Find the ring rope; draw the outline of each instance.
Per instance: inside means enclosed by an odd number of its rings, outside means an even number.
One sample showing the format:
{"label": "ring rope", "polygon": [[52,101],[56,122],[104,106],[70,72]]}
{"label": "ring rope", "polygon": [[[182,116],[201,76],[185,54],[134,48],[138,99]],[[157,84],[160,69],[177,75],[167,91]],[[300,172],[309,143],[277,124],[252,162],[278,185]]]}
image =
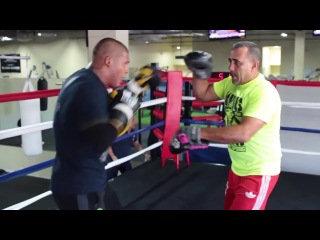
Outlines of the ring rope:
{"label": "ring rope", "polygon": [[132,154],[123,158],[115,160],[116,161],[111,162],[106,165],[105,169],[108,169],[115,166],[119,165],[132,159],[140,155],[153,149],[162,145],[163,143],[163,141],[160,141],[156,143],[139,151]]}
{"label": "ring rope", "polygon": [[[18,128],[10,129],[4,131],[0,131],[0,136],[2,139],[10,137],[17,136],[27,133],[42,130],[49,129],[53,127],[53,121],[43,123],[30,125]],[[0,176],[0,181],[7,181],[37,171],[47,168],[53,165],[54,158],[35,165],[13,172]],[[105,169],[110,168],[128,161],[137,156],[153,149],[163,144],[163,141],[160,141],[131,155],[124,158],[119,159],[106,165]],[[44,193],[20,203],[14,205],[10,207],[3,209],[6,210],[18,210],[38,200],[51,194],[51,190]],[[164,120],[154,125],[133,132],[123,136],[119,136],[115,141],[116,142],[147,130],[160,127],[164,125]],[[160,99],[156,99],[146,102],[142,102],[140,109],[157,104],[165,103],[168,99],[165,97]],[[9,98],[3,99],[5,98],[0,99],[3,102],[14,101],[18,94],[10,94]],[[39,92],[37,92],[35,97],[35,94],[28,94],[28,96],[24,96],[25,99],[30,99],[39,97]],[[54,90],[53,95],[57,94],[58,90]]]}
{"label": "ring rope", "polygon": [[[12,137],[19,136],[25,134],[34,132],[42,130],[51,129],[53,126],[53,121],[49,121],[47,122],[46,122],[35,124],[24,126],[17,128],[15,128],[3,130],[0,131],[0,140]],[[160,99],[150,100],[150,103],[142,102],[142,103],[139,109],[144,108],[157,104],[160,104],[166,102],[166,98],[162,98]]]}
{"label": "ring rope", "polygon": [[[306,151],[296,150],[284,148],[282,148],[282,152],[285,153],[291,153],[300,154],[311,155],[315,155],[320,156],[320,152],[314,152]],[[220,144],[214,143],[210,143],[209,146],[211,147],[224,148],[228,148],[228,145],[226,144]]]}
{"label": "ring rope", "polygon": [[292,107],[320,107],[320,103],[316,102],[294,102],[282,101],[282,105],[286,105]]}
{"label": "ring rope", "polygon": [[[0,139],[3,139],[20,135],[36,131],[52,128],[52,121],[46,122],[38,124],[30,125],[18,128],[11,129],[0,131]],[[0,177],[0,182],[18,177],[24,175],[31,173],[37,169],[38,171],[51,166],[53,160],[49,160],[42,163],[34,165],[18,171],[6,174]],[[312,129],[301,128],[285,127],[281,127],[281,130],[298,131],[303,132],[320,133],[320,130]],[[182,119],[182,122],[187,123],[201,124],[221,126],[223,125],[223,123],[219,123],[203,121],[197,121],[186,119]],[[153,103],[165,102],[165,98],[152,100],[151,99],[152,103],[146,104],[143,102],[141,108],[149,106]],[[133,136],[134,134],[138,134],[146,130],[146,128],[130,133],[127,137]],[[163,121],[153,126],[153,128],[159,127],[164,125]],[[116,142],[125,139],[121,136],[115,140]],[[296,104],[298,103],[293,103]],[[302,151],[297,151],[300,152]]]}
{"label": "ring rope", "polygon": [[199,120],[185,119],[181,119],[180,122],[190,124],[199,124],[208,125],[221,126],[225,126],[225,123],[224,122],[220,122],[206,121]]}
{"label": "ring rope", "polygon": [[291,131],[307,132],[310,133],[320,133],[320,130],[316,129],[299,128],[293,127],[280,127],[280,130]]}
{"label": "ring rope", "polygon": [[[2,210],[18,210],[31,204],[51,194],[51,190],[46,192],[32,198],[9,207]],[[117,165],[116,163],[120,164],[133,158],[143,153],[159,146],[163,144],[163,142],[162,141],[152,145],[151,146],[140,151],[127,157],[119,159],[115,161],[108,164],[105,168],[106,169],[110,168]],[[299,154],[316,155],[320,155],[320,153],[316,152],[299,151],[295,150],[287,149],[282,149],[283,152]],[[212,147],[227,148],[227,144],[218,144],[211,143],[208,145]]]}
{"label": "ring rope", "polygon": [[164,126],[164,121],[161,121],[151,126],[148,126],[144,128],[142,128],[133,132],[128,133],[125,135],[117,137],[114,142],[117,142],[127,138],[131,137],[135,135],[137,135],[143,132],[148,130],[152,130],[159,127]]}
{"label": "ring rope", "polygon": [[[11,180],[25,175],[51,167],[53,165],[54,159],[51,159],[46,161],[18,170],[0,176],[0,182]],[[152,129],[160,127],[164,125],[164,121],[162,121],[158,123],[138,130],[116,138],[114,142],[117,142],[122,140],[134,136],[132,135],[136,135],[145,131],[152,130]]]}
{"label": "ring rope", "polygon": [[[22,100],[36,98],[40,98],[53,96],[57,96],[60,90],[61,89],[54,89],[52,90],[43,90],[31,92],[21,93],[12,93],[8,94],[0,95],[0,102],[8,102],[18,100]],[[25,131],[27,133],[37,131],[39,131],[39,129],[35,130],[36,126],[40,127],[40,131],[41,130],[52,128],[52,122],[43,123],[21,127],[16,130],[21,132],[15,136],[22,135],[21,130]],[[283,105],[288,105],[292,107],[319,108],[320,104],[318,103],[296,102],[282,102]],[[282,148],[283,152],[296,153],[314,155],[320,155],[320,153],[314,152],[310,152],[300,151],[289,149],[283,149]],[[281,130],[289,130],[294,131],[294,129],[297,131],[304,131],[320,133],[316,130],[309,129],[281,127]],[[182,100],[195,100],[195,97],[182,97]],[[151,101],[159,101],[159,98],[154,100],[148,101],[148,106],[146,103],[144,107],[150,106],[152,105]],[[50,160],[42,163],[44,168]],[[29,171],[35,168],[36,165],[29,167]],[[167,102],[167,98],[163,98],[163,100],[161,103]],[[219,148],[224,146],[222,144],[218,144]],[[1,136],[4,131],[0,131],[0,140]],[[106,169],[110,167],[107,164]],[[145,152],[148,150],[140,150]],[[143,105],[142,103],[141,107],[142,109]],[[210,123],[205,123],[208,125]],[[12,128],[8,130],[13,130]],[[159,142],[162,144],[164,142]],[[0,178],[1,180],[1,175]]]}
{"label": "ring rope", "polygon": [[12,137],[19,136],[25,134],[34,132],[42,130],[51,129],[53,126],[53,121],[49,121],[47,122],[46,122],[35,124],[24,126],[17,128],[15,128],[3,130],[0,131],[0,140]]}
{"label": "ring rope", "polygon": [[50,191],[46,191],[48,192],[45,192],[41,194],[24,201],[11,206],[4,209],[2,210],[19,210],[43,198],[52,194],[52,192]]}
{"label": "ring rope", "polygon": [[4,174],[0,176],[0,182],[2,182],[15,179],[29,174],[35,172],[51,167],[53,164],[54,159],[51,159],[28,167],[11,172]]}
{"label": "ring rope", "polygon": [[[116,166],[130,160],[135,157],[140,155],[157,147],[161,146],[163,143],[164,142],[160,141],[156,143],[131,155],[114,161],[107,164],[105,168],[106,169]],[[24,201],[11,206],[4,209],[2,210],[19,210],[43,198],[52,194],[52,191],[49,190],[49,191],[43,193],[32,198],[28,199]]]}

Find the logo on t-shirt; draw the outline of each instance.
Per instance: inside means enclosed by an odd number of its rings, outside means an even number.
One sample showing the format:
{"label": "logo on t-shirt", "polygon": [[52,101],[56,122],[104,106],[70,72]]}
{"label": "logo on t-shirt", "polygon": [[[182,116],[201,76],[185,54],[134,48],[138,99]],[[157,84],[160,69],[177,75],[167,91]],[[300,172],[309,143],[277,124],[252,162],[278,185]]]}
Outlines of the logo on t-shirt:
{"label": "logo on t-shirt", "polygon": [[[242,102],[243,102],[242,98],[238,97],[235,95],[229,92],[226,96],[225,103],[226,123],[227,126],[240,124],[242,120],[243,116],[243,109]],[[237,143],[233,144],[229,144],[229,149],[230,149],[237,152],[246,152],[246,147],[244,143]]]}

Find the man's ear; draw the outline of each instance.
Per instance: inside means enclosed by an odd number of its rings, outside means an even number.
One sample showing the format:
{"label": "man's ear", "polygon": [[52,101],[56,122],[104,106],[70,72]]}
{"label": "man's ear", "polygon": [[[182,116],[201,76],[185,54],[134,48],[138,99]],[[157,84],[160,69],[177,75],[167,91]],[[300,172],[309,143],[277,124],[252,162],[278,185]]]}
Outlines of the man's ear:
{"label": "man's ear", "polygon": [[255,68],[258,72],[260,65],[259,61],[254,61],[253,64],[253,68]]}
{"label": "man's ear", "polygon": [[104,60],[105,64],[108,66],[110,66],[111,62],[112,62],[112,58],[110,56],[106,56]]}

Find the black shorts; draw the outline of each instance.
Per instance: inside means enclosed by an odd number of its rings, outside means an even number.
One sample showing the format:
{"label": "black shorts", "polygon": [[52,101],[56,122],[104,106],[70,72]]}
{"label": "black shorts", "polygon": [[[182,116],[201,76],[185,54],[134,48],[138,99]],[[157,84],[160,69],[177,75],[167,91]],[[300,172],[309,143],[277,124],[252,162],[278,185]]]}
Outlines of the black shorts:
{"label": "black shorts", "polygon": [[87,194],[72,195],[52,194],[54,200],[60,210],[123,210],[122,206],[117,194],[110,186],[105,191],[89,193]]}

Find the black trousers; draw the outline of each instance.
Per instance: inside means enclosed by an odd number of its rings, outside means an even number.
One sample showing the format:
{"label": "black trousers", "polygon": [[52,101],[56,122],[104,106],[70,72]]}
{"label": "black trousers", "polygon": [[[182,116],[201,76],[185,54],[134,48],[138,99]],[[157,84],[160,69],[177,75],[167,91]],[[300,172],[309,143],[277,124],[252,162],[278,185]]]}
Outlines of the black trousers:
{"label": "black trousers", "polygon": [[[128,161],[116,166],[115,166],[111,168],[107,169],[107,179],[109,180],[114,178],[118,176],[118,171],[122,172],[120,173],[122,174],[130,170],[132,170],[132,165],[130,161]],[[108,158],[107,164],[111,162],[112,162],[112,160]]]}
{"label": "black trousers", "polygon": [[[152,160],[157,160],[161,159],[161,148],[157,147],[159,148],[152,149],[150,152],[151,161]],[[153,131],[150,131],[150,132],[148,136],[147,142],[147,146],[150,146],[158,142],[159,141],[157,137],[154,135]],[[164,129],[164,127],[159,127],[159,128],[162,132]]]}
{"label": "black trousers", "polygon": [[57,205],[60,210],[122,210],[123,208],[116,192],[109,185],[104,191],[85,194],[74,195],[70,195],[52,194],[53,198]]}

